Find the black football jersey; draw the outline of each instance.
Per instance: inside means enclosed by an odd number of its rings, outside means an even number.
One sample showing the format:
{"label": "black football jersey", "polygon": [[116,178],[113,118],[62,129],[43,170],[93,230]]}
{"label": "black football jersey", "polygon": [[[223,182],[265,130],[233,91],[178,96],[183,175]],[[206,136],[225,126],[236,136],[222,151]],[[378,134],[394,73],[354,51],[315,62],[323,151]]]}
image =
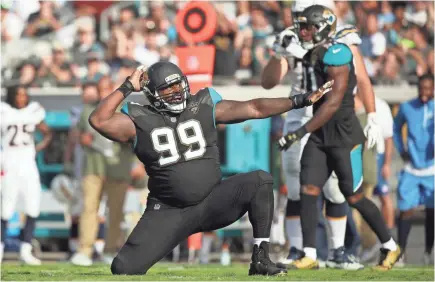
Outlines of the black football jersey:
{"label": "black football jersey", "polygon": [[[306,54],[304,58],[305,64],[313,66],[314,70],[316,87],[319,87],[328,81],[327,67],[336,66],[349,65],[349,73],[348,86],[339,108],[328,122],[323,126],[311,134],[313,137],[326,146],[343,146],[360,144],[364,142],[365,138],[362,129],[354,111],[354,92],[357,82],[353,60],[353,56],[350,49],[347,45],[340,43],[331,44],[318,46]],[[319,109],[326,100],[326,97],[322,97],[318,102],[313,105],[313,115]],[[333,92],[327,95],[334,95]]]}
{"label": "black football jersey", "polygon": [[214,105],[222,99],[213,88],[204,88],[195,95],[191,95],[187,103],[187,108],[180,114],[158,111],[152,105],[142,105],[131,102],[126,103],[122,108],[122,112],[128,115],[134,122],[136,129],[136,137],[134,152],[143,163],[149,176],[148,188],[151,196],[171,206],[183,207],[195,204],[204,199],[212,190],[215,185],[220,182],[222,176],[219,161],[219,152],[217,144],[217,132],[214,119]]}

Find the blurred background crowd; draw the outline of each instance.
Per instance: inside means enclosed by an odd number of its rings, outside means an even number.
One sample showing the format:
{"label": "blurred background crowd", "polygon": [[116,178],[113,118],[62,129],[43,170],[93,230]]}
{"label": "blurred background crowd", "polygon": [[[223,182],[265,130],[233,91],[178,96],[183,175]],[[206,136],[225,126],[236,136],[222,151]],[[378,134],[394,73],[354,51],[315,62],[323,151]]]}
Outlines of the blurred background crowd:
{"label": "blurred background crowd", "polygon": [[[174,47],[186,45],[177,35],[174,16],[186,3],[181,1],[67,1],[63,0],[51,1],[26,0],[26,5],[19,5],[20,1],[4,0],[1,5],[2,68],[1,73],[4,84],[22,84],[34,87],[79,86],[88,81],[96,81],[107,74],[117,86],[138,63],[148,66],[158,61],[167,60],[177,63],[178,59],[174,54]],[[417,75],[433,70],[434,3],[421,1],[406,2],[402,1],[334,1],[339,23],[356,25],[362,38],[361,48],[369,74],[374,84],[388,85],[415,84]],[[262,68],[270,55],[270,47],[276,33],[292,24],[291,1],[219,1],[214,3],[218,18],[217,32],[209,44],[216,46],[214,73],[214,83],[238,83],[244,85],[256,85]]]}

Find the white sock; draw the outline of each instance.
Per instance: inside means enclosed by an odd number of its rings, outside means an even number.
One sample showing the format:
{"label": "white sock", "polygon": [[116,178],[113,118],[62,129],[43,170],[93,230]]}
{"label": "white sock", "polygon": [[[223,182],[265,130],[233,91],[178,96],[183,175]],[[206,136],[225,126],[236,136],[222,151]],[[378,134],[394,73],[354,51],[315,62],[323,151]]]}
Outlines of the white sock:
{"label": "white sock", "polygon": [[305,252],[305,256],[310,258],[314,260],[317,260],[317,253],[316,248],[306,247],[304,247],[303,250]]}
{"label": "white sock", "polygon": [[26,254],[31,254],[32,249],[32,245],[30,243],[26,242],[21,242],[20,249],[20,253],[21,255]]}
{"label": "white sock", "polygon": [[2,262],[4,251],[4,245],[2,242],[0,245],[0,264]]}
{"label": "white sock", "polygon": [[291,218],[287,218],[286,221],[286,230],[287,236],[290,246],[290,248],[293,247],[297,248],[298,250],[302,250],[303,246],[303,241],[301,225],[300,217],[293,217]]}
{"label": "white sock", "polygon": [[338,218],[334,218],[328,217],[327,219],[328,227],[330,231],[330,236],[332,246],[330,246],[334,249],[344,246],[346,229],[347,218],[346,216],[344,217]]}
{"label": "white sock", "polygon": [[79,244],[78,243],[78,239],[70,239],[68,242],[69,250],[73,253],[75,253],[78,249]]}
{"label": "white sock", "polygon": [[105,241],[103,240],[98,239],[94,244],[95,251],[99,254],[103,254],[105,245]]}
{"label": "white sock", "polygon": [[261,242],[268,242],[270,241],[269,238],[256,238],[252,239],[254,240],[254,245],[260,246]]}
{"label": "white sock", "polygon": [[397,245],[395,241],[394,241],[392,237],[390,240],[382,244],[382,247],[386,249],[388,249],[392,251],[396,251],[397,249]]}

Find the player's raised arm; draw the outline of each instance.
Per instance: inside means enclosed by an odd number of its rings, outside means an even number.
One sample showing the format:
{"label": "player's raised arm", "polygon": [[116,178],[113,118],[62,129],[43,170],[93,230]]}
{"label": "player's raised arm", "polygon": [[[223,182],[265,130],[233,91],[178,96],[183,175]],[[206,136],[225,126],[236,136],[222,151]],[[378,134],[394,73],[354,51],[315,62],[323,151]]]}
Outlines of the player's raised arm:
{"label": "player's raised arm", "polygon": [[228,124],[231,123],[236,123],[251,119],[261,119],[284,113],[290,110],[310,106],[319,100],[324,95],[332,89],[333,81],[329,81],[316,91],[293,96],[289,98],[262,98],[250,100],[242,102],[241,101],[223,100],[216,104],[215,113],[215,119],[216,123]]}
{"label": "player's raised arm", "polygon": [[107,138],[119,142],[133,142],[136,135],[136,130],[133,121],[126,115],[115,112],[122,101],[130,94],[134,91],[140,91],[140,79],[145,69],[142,65],[136,69],[131,76],[127,78],[123,84],[115,91],[100,102],[97,107],[92,113],[89,118],[89,123],[94,129]]}

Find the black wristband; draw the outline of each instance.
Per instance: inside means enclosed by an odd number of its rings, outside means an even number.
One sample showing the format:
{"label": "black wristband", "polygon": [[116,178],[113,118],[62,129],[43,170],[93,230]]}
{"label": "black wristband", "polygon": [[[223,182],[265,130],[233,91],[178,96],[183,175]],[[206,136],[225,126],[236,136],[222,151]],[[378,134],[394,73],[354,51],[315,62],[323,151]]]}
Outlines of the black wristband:
{"label": "black wristband", "polygon": [[128,76],[125,81],[123,83],[118,89],[118,91],[120,91],[123,95],[125,99],[128,95],[129,95],[135,90],[134,87],[130,81]]}
{"label": "black wristband", "polygon": [[307,98],[312,94],[311,90],[310,92],[305,93],[292,96],[289,97],[293,104],[293,109],[298,109],[303,108],[309,106],[313,105],[312,104]]}
{"label": "black wristband", "polygon": [[308,133],[308,132],[305,126],[300,127],[297,131],[296,129],[295,133],[298,137],[300,139]]}

